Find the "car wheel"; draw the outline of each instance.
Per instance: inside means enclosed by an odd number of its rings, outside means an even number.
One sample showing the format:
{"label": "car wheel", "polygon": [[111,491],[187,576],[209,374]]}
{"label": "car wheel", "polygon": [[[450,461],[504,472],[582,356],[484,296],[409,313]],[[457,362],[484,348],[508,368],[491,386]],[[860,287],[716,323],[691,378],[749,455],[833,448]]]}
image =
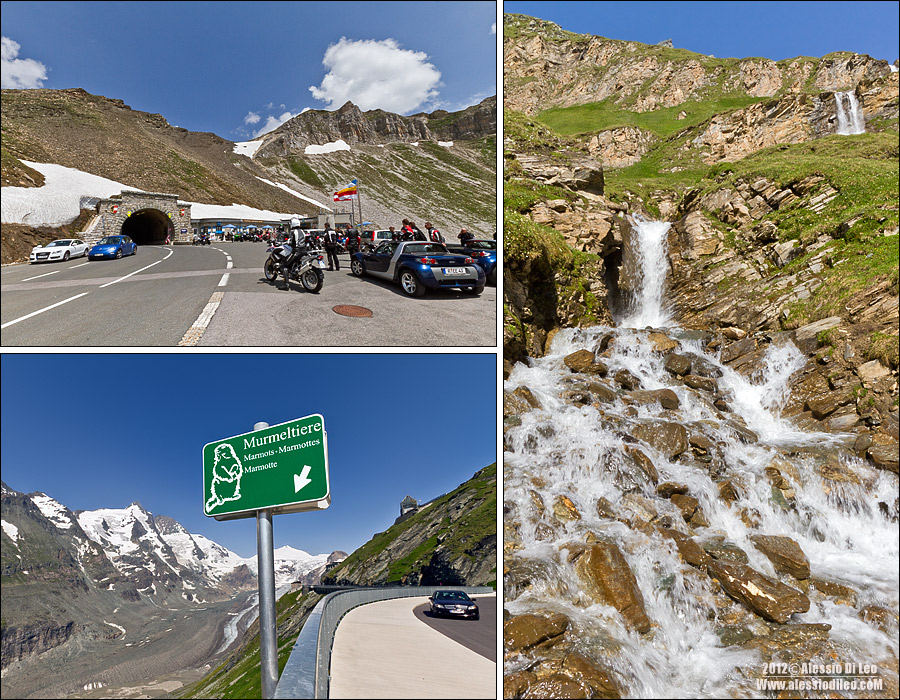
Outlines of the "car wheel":
{"label": "car wheel", "polygon": [[497,283],[496,271],[496,267],[488,274],[487,279],[487,283],[495,287]]}
{"label": "car wheel", "polygon": [[119,248],[116,253],[116,259],[121,259],[123,256],[122,250],[123,249]]}
{"label": "car wheel", "polygon": [[366,273],[365,268],[361,261],[353,259],[350,264],[351,271],[354,276],[363,277]]}
{"label": "car wheel", "polygon": [[415,273],[408,269],[401,270],[399,281],[402,289],[407,295],[415,297],[422,297],[425,293],[425,286],[420,282]]}
{"label": "car wheel", "polygon": [[67,262],[69,260],[70,256],[69,250],[64,253],[63,262]]}
{"label": "car wheel", "polygon": [[131,255],[136,255],[137,249],[136,245],[134,246],[133,246]]}

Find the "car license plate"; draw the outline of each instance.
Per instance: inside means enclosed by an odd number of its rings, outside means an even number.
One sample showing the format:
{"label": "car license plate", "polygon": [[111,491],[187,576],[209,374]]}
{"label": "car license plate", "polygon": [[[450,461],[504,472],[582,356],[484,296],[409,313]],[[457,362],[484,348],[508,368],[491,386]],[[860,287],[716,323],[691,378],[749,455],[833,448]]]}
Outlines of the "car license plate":
{"label": "car license plate", "polygon": [[455,267],[451,268],[443,268],[443,274],[448,275],[465,275],[467,272],[467,268],[463,267]]}

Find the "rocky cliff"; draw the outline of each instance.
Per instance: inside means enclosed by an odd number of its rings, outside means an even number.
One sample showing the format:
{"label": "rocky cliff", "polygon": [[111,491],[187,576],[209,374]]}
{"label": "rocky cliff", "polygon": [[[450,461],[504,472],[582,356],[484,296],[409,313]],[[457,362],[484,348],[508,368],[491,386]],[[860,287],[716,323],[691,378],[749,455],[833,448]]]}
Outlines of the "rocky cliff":
{"label": "rocky cliff", "polygon": [[487,585],[496,581],[497,565],[496,498],[496,464],[481,470],[455,490],[428,503],[412,516],[376,535],[368,542],[323,576],[322,583],[364,585]]}
{"label": "rocky cliff", "polygon": [[[334,112],[318,110],[303,112],[255,142],[252,156],[236,152],[236,144],[211,133],[198,133],[170,125],[162,115],[134,110],[120,100],[90,94],[81,89],[2,90],[2,152],[0,178],[3,186],[42,187],[43,177],[21,161],[59,164],[120,182],[133,189],[177,194],[181,199],[200,203],[230,205],[236,203],[272,211],[313,215],[319,210],[309,199],[332,206],[332,194],[353,179],[358,179],[363,218],[381,227],[398,224],[402,218],[432,222],[441,230],[455,235],[463,226],[491,238],[496,224],[496,97],[460,111],[403,116],[378,110],[364,112],[350,102]],[[48,240],[71,231],[35,229],[5,222],[3,226],[3,263],[22,257],[35,241]],[[345,142],[344,150],[316,149],[339,141]]]}

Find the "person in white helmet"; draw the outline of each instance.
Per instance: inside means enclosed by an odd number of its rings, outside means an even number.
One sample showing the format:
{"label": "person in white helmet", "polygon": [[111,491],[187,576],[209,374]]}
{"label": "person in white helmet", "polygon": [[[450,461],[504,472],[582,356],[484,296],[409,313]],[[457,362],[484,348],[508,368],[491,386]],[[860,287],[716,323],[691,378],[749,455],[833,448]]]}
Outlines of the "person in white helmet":
{"label": "person in white helmet", "polygon": [[294,215],[291,220],[291,229],[287,243],[291,246],[291,253],[284,263],[283,268],[284,280],[286,289],[290,289],[289,280],[289,270],[293,262],[301,253],[301,251],[305,251],[307,244],[306,236],[301,228],[300,219]]}

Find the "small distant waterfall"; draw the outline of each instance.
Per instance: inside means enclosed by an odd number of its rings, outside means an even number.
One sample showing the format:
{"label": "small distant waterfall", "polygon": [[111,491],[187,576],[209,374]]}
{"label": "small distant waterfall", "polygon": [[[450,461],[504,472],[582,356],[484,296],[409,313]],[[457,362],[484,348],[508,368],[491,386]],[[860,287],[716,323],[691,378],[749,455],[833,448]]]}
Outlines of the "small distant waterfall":
{"label": "small distant waterfall", "polygon": [[848,91],[846,92],[836,92],[835,96],[838,125],[837,134],[842,135],[853,135],[865,133],[865,123],[863,114],[854,91]]}
{"label": "small distant waterfall", "polygon": [[667,235],[671,224],[663,221],[647,221],[635,215],[632,222],[636,245],[635,256],[638,262],[635,283],[637,287],[632,306],[628,311],[625,318],[618,320],[619,327],[640,328],[648,326],[658,328],[667,327],[671,320],[671,314],[665,301],[665,281],[668,267],[667,244]]}

